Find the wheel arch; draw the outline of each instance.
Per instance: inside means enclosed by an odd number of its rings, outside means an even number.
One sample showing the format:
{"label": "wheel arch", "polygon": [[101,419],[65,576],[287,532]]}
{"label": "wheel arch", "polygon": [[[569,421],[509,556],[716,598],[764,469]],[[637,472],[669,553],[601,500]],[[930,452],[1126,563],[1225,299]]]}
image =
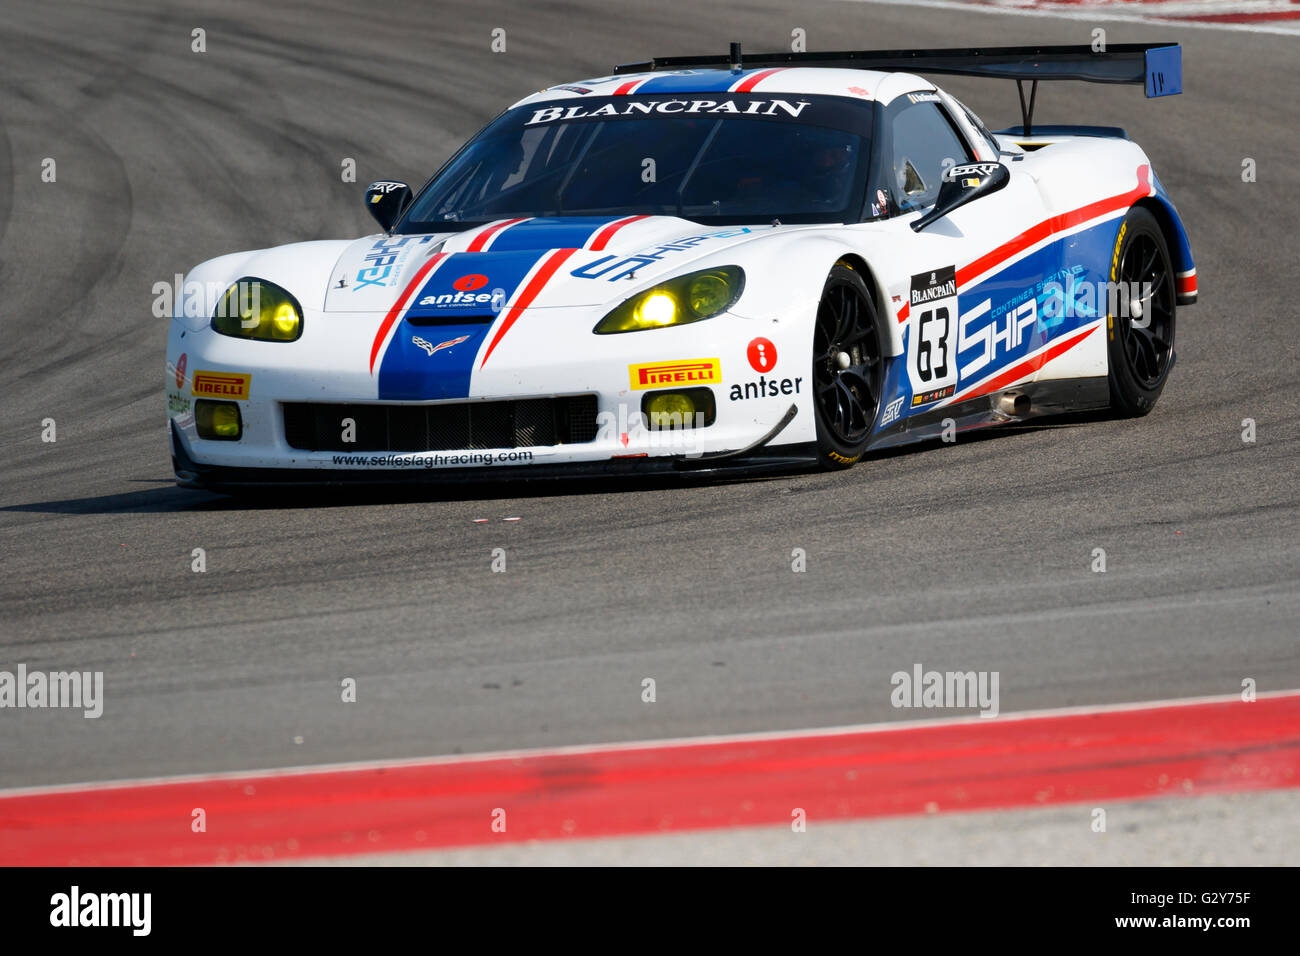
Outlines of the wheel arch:
{"label": "wheel arch", "polygon": [[1186,230],[1173,204],[1158,185],[1156,194],[1137,201],[1134,206],[1148,210],[1155,218],[1163,234],[1172,259],[1175,276],[1177,305],[1184,306],[1195,304],[1198,297],[1196,270]]}
{"label": "wheel arch", "polygon": [[876,310],[885,356],[890,357],[896,356],[902,352],[902,342],[900,328],[893,309],[889,306],[890,298],[886,287],[882,282],[879,270],[872,267],[865,257],[856,252],[846,252],[839,257],[834,264],[842,263],[861,273]]}
{"label": "wheel arch", "polygon": [[882,302],[886,300],[883,290],[880,286],[874,271],[864,257],[855,252],[847,252],[839,256],[834,264],[843,264],[862,275],[873,300],[873,304],[879,313],[882,308]]}
{"label": "wheel arch", "polygon": [[811,323],[826,279],[836,264],[842,261],[862,275],[878,315],[883,334],[885,353],[892,356],[901,353],[902,336],[889,293],[891,270],[903,275],[905,268],[893,260],[887,247],[876,248],[875,242],[847,241],[855,237],[825,234],[790,233],[774,237],[754,249],[755,254],[740,263],[746,270],[746,289],[736,313],[747,319],[773,319]]}

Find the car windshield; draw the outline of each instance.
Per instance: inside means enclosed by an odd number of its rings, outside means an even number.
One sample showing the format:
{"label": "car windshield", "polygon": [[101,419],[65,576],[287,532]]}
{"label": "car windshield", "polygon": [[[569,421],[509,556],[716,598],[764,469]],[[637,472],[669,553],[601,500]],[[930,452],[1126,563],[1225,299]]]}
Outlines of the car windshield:
{"label": "car windshield", "polygon": [[839,97],[785,95],[762,97],[725,94],[597,97],[521,106],[502,115],[461,150],[422,191],[396,231],[400,233],[442,231],[515,217],[665,214],[713,224],[780,221],[784,223],[846,222],[859,220],[871,147],[872,104]]}

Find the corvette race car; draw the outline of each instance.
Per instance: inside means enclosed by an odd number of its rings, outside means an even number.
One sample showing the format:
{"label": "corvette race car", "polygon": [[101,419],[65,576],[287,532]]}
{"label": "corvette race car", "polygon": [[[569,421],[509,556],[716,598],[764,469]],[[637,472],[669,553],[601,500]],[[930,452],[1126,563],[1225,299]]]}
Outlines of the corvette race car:
{"label": "corvette race car", "polygon": [[[1152,409],[1173,366],[1176,309],[1196,301],[1196,273],[1183,225],[1145,152],[1119,128],[1032,125],[1039,80],[1143,84],[1148,97],[1181,92],[1181,50],[1174,44],[957,50],[778,54],[744,57],[735,43],[727,56],[654,60],[527,96],[472,138],[417,192],[396,180],[371,183],[364,201],[383,231],[357,240],[315,241],[222,256],[192,269],[175,306],[167,350],[167,392],[173,465],[181,485],[222,489],[282,482],[388,481],[590,474],[849,467],[871,449],[1065,411],[1099,409],[1136,417]],[[992,133],[973,111],[920,75],[928,73],[1014,79],[1020,92],[1022,125]]]}

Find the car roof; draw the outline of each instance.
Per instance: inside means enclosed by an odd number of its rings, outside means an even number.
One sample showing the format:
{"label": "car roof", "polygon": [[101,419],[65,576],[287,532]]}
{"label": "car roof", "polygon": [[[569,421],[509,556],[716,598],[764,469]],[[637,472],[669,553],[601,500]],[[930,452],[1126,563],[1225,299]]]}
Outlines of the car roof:
{"label": "car roof", "polygon": [[936,89],[934,84],[911,73],[820,67],[778,67],[735,71],[717,68],[623,74],[595,78],[549,87],[520,100],[514,106],[606,95],[666,95],[743,93],[751,95],[772,94],[819,94],[878,101],[885,105],[898,96],[911,92]]}

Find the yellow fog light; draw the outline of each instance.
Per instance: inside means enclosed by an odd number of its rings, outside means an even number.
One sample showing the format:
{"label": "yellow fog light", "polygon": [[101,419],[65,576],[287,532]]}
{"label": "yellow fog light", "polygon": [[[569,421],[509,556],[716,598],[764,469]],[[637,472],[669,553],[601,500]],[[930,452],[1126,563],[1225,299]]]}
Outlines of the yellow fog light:
{"label": "yellow fog light", "polygon": [[291,294],[282,288],[265,280],[246,277],[240,279],[229,288],[219,304],[212,319],[212,328],[221,334],[264,341],[296,341],[302,334],[302,315],[300,306]]}
{"label": "yellow fog light", "polygon": [[744,273],[738,266],[725,266],[689,274],[668,280],[628,298],[606,315],[593,330],[597,334],[620,333],[686,324],[715,316],[729,309],[740,296],[744,287]]}
{"label": "yellow fog light", "polygon": [[195,402],[195,424],[199,437],[210,440],[231,441],[240,440],[242,433],[242,421],[238,404],[231,402],[204,400],[200,399]]}
{"label": "yellow fog light", "polygon": [[646,395],[642,403],[642,411],[651,429],[687,428],[704,427],[712,424],[716,417],[716,403],[711,389],[702,387],[691,389],[653,392]]}

